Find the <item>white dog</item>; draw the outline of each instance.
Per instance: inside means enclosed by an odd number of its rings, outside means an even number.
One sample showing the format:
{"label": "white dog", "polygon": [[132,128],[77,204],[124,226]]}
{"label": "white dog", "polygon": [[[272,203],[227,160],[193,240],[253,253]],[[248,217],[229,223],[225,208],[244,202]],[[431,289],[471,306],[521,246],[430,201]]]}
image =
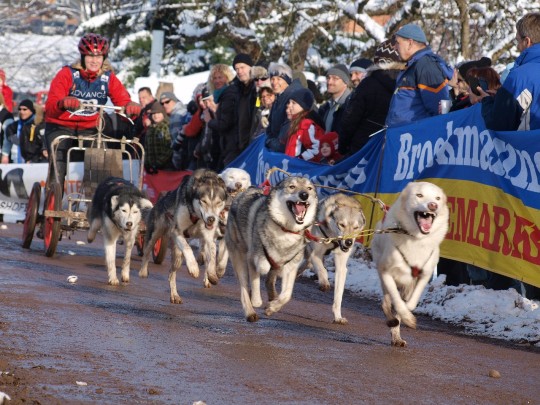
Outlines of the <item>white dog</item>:
{"label": "white dog", "polygon": [[375,234],[371,247],[373,258],[376,264],[381,282],[383,293],[382,309],[387,319],[387,325],[391,328],[392,346],[406,346],[406,341],[402,340],[400,334],[400,322],[412,328],[416,328],[416,319],[412,312],[416,307],[423,291],[432,276],[435,267],[439,259],[439,247],[448,230],[449,211],[447,205],[447,198],[443,190],[434,184],[426,182],[411,182],[404,189],[383,220],[377,224],[377,229],[391,231]]}

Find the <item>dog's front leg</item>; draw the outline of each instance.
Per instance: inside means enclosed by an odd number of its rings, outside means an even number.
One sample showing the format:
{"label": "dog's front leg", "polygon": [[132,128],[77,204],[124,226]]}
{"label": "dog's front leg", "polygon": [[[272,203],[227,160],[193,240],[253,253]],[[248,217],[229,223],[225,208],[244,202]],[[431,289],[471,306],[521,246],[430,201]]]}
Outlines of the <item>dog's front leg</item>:
{"label": "dog's front leg", "polygon": [[197,278],[199,277],[199,267],[192,250],[186,239],[181,235],[183,231],[177,231],[173,241],[180,250],[184,256],[186,260],[186,265],[189,273],[192,277]]}
{"label": "dog's front leg", "polygon": [[176,274],[177,270],[181,267],[182,261],[182,253],[175,244],[172,244],[171,249],[171,266],[169,272],[169,277],[168,277],[170,289],[170,302],[174,304],[182,304],[182,299],[178,293],[177,289],[176,278]]}
{"label": "dog's front leg", "polygon": [[240,296],[242,305],[247,321],[251,322],[255,322],[259,320],[259,318],[253,307],[249,292],[250,271],[249,266],[246,261],[246,253],[235,252],[231,257],[232,264],[240,286]]}
{"label": "dog's front leg", "polygon": [[384,287],[383,288],[387,294],[389,294],[394,308],[397,314],[401,316],[401,321],[406,325],[412,328],[416,328],[416,318],[412,313],[407,307],[401,296],[394,279],[391,274],[383,269],[379,269],[379,273],[381,281]]}
{"label": "dog's front leg", "polygon": [[275,299],[269,302],[265,310],[265,314],[269,316],[278,311],[291,299],[298,269],[303,256],[303,250],[290,262],[283,266],[281,271],[282,275],[282,287],[279,296]]}
{"label": "dog's front leg", "polygon": [[327,270],[324,265],[323,261],[324,253],[326,249],[327,245],[323,244],[324,245],[316,246],[313,250],[310,259],[314,269],[317,274],[319,286],[319,290],[325,292],[330,289],[330,284],[328,280],[328,274]]}
{"label": "dog's front leg", "polygon": [[342,299],[346,280],[347,272],[347,262],[350,255],[351,251],[345,253],[341,251],[335,251],[334,254],[335,268],[334,297],[333,304],[332,308],[334,316],[334,323],[340,324],[344,325],[348,323],[347,319],[342,317],[341,312]]}
{"label": "dog's front leg", "polygon": [[423,292],[428,283],[432,276],[432,272],[423,272],[417,281],[417,282],[409,297],[406,302],[406,305],[409,310],[412,311],[416,308]]}
{"label": "dog's front leg", "polygon": [[216,273],[218,278],[222,278],[224,276],[229,256],[224,237],[219,240],[218,247],[218,261]]}
{"label": "dog's front leg", "polygon": [[[270,273],[272,273],[270,265],[265,257],[255,257],[255,264],[250,264],[249,269],[249,274],[251,286],[251,301],[253,306],[257,308],[262,306],[263,302],[260,289],[260,279],[261,275],[268,274],[267,283],[268,287],[268,280],[272,277]],[[267,290],[269,295],[270,295],[269,289]]]}
{"label": "dog's front leg", "polygon": [[388,293],[384,292],[382,303],[382,308],[385,315],[387,319],[387,325],[390,329],[391,335],[391,343],[393,346],[404,347],[407,345],[406,341],[401,338],[400,333],[400,319],[399,315],[395,314],[392,308],[392,303],[390,295]]}
{"label": "dog's front leg", "polygon": [[125,253],[122,265],[121,278],[122,282],[129,282],[130,276],[130,265],[132,250],[134,246],[136,237],[138,233],[138,227],[134,227],[128,234],[124,234],[125,246]]}
{"label": "dog's front leg", "polygon": [[205,270],[204,285],[205,288],[209,288],[213,285],[217,285],[219,279],[216,273],[216,246],[214,238],[215,230],[212,232],[204,235],[203,242],[203,246],[202,253],[204,256],[206,266]]}

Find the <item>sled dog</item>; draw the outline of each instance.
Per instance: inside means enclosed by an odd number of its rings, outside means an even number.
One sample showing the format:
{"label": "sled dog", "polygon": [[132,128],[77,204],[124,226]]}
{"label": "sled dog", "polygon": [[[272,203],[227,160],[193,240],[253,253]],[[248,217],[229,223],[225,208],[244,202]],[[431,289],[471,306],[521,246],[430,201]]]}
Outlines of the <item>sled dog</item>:
{"label": "sled dog", "polygon": [[382,221],[377,224],[377,230],[391,230],[391,233],[376,233],[371,246],[373,258],[378,270],[383,293],[382,308],[391,331],[391,343],[395,346],[406,346],[406,341],[400,337],[400,322],[412,328],[416,328],[416,319],[412,312],[416,307],[423,291],[432,276],[439,259],[439,247],[444,238],[448,228],[449,212],[447,205],[447,198],[443,190],[434,184],[426,182],[411,182],[403,190]]}
{"label": "sled dog", "polygon": [[347,273],[347,262],[353,250],[355,240],[363,229],[366,221],[360,202],[354,198],[345,194],[339,193],[325,198],[319,202],[316,224],[312,227],[312,235],[317,239],[306,246],[306,260],[299,273],[311,265],[318,276],[319,287],[320,291],[328,291],[330,287],[327,270],[324,266],[323,257],[333,252],[335,266],[334,297],[332,309],[334,317],[334,323],[347,324],[347,319],[341,316],[341,306]]}
{"label": "sled dog", "polygon": [[[262,190],[251,188],[237,196],[232,203],[227,223],[225,238],[232,264],[240,285],[240,296],[246,319],[251,322],[257,321],[259,317],[253,308],[263,305],[260,290],[260,277],[266,275],[266,284],[269,301],[264,312],[268,316],[280,310],[291,298],[297,271],[303,258],[306,242],[306,233],[315,220],[318,200],[315,187],[309,179],[294,176],[286,178],[271,189],[269,195],[264,195]],[[282,277],[281,291],[278,296],[274,285],[277,277]]]}
{"label": "sled dog", "polygon": [[147,228],[143,252],[142,264],[139,273],[140,277],[148,277],[148,265],[154,245],[159,238],[164,237],[171,242],[171,266],[169,274],[170,294],[171,303],[183,303],[177,291],[176,280],[176,272],[181,266],[183,257],[185,257],[187,269],[190,275],[196,279],[199,275],[199,267],[191,247],[188,243],[188,239],[193,238],[199,239],[204,263],[206,264],[204,281],[205,287],[218,282],[216,271],[216,248],[215,241],[220,215],[225,207],[227,196],[224,182],[215,172],[205,169],[198,169],[191,175],[185,176],[176,190],[170,191],[158,200],[146,219]]}
{"label": "sled dog", "polygon": [[119,284],[116,272],[116,244],[119,238],[123,238],[125,245],[125,254],[122,266],[121,275],[122,282],[129,282],[131,253],[138,233],[139,225],[143,216],[142,211],[152,209],[152,204],[141,191],[128,181],[121,178],[110,177],[99,184],[94,194],[89,212],[89,229],[87,238],[90,243],[94,240],[98,230],[102,230],[108,278],[108,284],[113,285]]}

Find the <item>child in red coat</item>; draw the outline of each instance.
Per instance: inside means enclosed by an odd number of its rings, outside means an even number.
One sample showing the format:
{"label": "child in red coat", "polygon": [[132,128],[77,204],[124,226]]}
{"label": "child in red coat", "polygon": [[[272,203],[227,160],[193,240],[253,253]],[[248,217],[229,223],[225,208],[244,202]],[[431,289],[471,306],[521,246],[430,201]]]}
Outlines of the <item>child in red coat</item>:
{"label": "child in red coat", "polygon": [[308,161],[316,159],[319,153],[320,137],[324,135],[324,123],[318,114],[312,110],[314,102],[314,97],[311,91],[305,88],[301,88],[294,91],[291,95],[286,110],[290,125],[285,150],[286,155],[299,158]]}

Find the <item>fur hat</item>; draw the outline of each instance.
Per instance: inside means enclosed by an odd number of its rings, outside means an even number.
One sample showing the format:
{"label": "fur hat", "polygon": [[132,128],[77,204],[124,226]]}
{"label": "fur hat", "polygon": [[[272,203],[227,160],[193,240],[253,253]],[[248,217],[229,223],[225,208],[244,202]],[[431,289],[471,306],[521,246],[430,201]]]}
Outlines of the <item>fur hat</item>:
{"label": "fur hat", "polygon": [[461,64],[458,68],[458,70],[460,74],[463,78],[466,78],[467,73],[470,69],[474,68],[489,67],[493,64],[490,58],[486,57],[483,57],[479,60],[468,61]]}
{"label": "fur hat", "polygon": [[408,39],[411,39],[417,42],[422,43],[427,45],[428,42],[425,34],[421,28],[418,25],[410,23],[405,25],[398,30],[395,34],[397,36]]}
{"label": "fur hat", "polygon": [[370,59],[361,58],[354,61],[353,62],[350,66],[349,70],[351,73],[354,72],[360,72],[365,73],[366,71],[373,63]]}
{"label": "fur hat", "polygon": [[272,77],[278,76],[285,80],[288,84],[291,84],[293,78],[293,74],[292,70],[289,66],[285,64],[271,63],[268,68],[269,76]]}
{"label": "fur hat", "polygon": [[310,111],[314,104],[314,97],[312,92],[308,89],[302,87],[297,89],[291,94],[290,99],[294,101],[302,107],[306,111]]}
{"label": "fur hat", "polygon": [[401,59],[398,53],[392,44],[392,40],[389,39],[383,42],[377,47],[375,52],[374,59],[375,64],[388,63],[397,62],[401,62]]}
{"label": "fur hat", "polygon": [[36,110],[35,109],[34,104],[31,100],[27,99],[23,99],[19,104],[19,107],[25,107],[29,109],[32,113],[33,114],[35,114]]}
{"label": "fur hat", "polygon": [[348,68],[343,64],[337,64],[328,70],[326,76],[332,75],[340,78],[348,85],[352,84],[351,83],[350,78],[350,74]]}
{"label": "fur hat", "polygon": [[235,57],[232,64],[233,68],[234,68],[237,63],[243,63],[251,67],[252,66],[254,65],[252,58],[247,54],[244,53],[240,53],[235,56]]}
{"label": "fur hat", "polygon": [[250,72],[250,76],[252,80],[263,78],[268,78],[268,73],[265,67],[256,65],[257,66],[252,66]]}

